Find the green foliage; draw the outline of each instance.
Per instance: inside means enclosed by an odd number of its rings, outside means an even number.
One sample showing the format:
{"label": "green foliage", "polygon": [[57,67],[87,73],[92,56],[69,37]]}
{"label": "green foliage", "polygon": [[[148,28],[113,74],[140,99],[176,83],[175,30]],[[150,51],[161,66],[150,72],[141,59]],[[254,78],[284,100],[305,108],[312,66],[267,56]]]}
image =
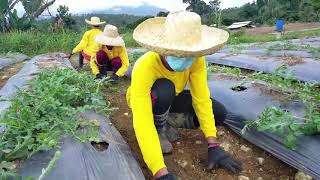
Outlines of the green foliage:
{"label": "green foliage", "polygon": [[308,135],[312,135],[320,133],[320,114],[319,110],[320,104],[319,105],[320,100],[319,85],[315,84],[307,83],[302,83],[293,78],[293,72],[287,70],[287,66],[282,66],[277,68],[275,74],[269,74],[255,73],[248,76],[247,80],[262,80],[266,82],[276,89],[281,91],[286,94],[289,98],[293,99],[297,99],[302,102],[305,106],[305,113],[304,117],[298,117],[291,113],[279,108],[273,107],[267,107],[264,111],[259,117],[257,121],[253,121],[248,123],[244,129],[243,133],[250,128],[255,127],[260,131],[268,131],[273,132],[278,134],[284,138],[284,142],[288,148],[294,149],[297,145],[297,138],[303,134]]}
{"label": "green foliage", "polygon": [[[3,33],[4,32],[12,30],[27,30],[33,27],[33,23],[34,23],[36,18],[41,15],[44,10],[45,10],[55,2],[55,0],[48,1],[40,0],[1,0],[0,3],[0,29]],[[21,18],[17,16],[17,13],[16,6],[20,1],[25,11]]]}
{"label": "green foliage", "polygon": [[139,24],[150,18],[153,18],[153,16],[147,16],[143,17],[139,19],[134,22],[127,25],[126,28],[128,29],[132,29],[132,30],[136,28]]}
{"label": "green foliage", "polygon": [[68,29],[72,29],[73,27],[76,23],[74,19],[72,17],[71,13],[69,13],[69,9],[68,7],[64,5],[60,5],[58,9],[57,10],[57,14],[55,18],[55,21],[56,23],[60,21],[58,20],[62,20],[63,24],[64,22],[64,27]]}
{"label": "green foliage", "polygon": [[238,8],[231,8],[222,10],[222,20],[223,24],[228,25],[232,24],[233,22],[246,21],[250,20],[258,23],[263,24],[274,25],[274,24],[278,18],[283,18],[287,22],[294,22],[298,21],[307,22],[319,22],[320,6],[320,1],[316,0],[258,0],[252,3],[248,3]]}
{"label": "green foliage", "polygon": [[13,12],[9,12],[9,21],[11,28],[11,29],[20,30],[24,30],[29,29],[34,26],[33,25],[34,20],[29,18],[25,16],[21,17],[18,17],[17,12],[16,8],[15,10],[14,8]]}
{"label": "green foliage", "polygon": [[[263,35],[255,35],[257,36],[247,35],[239,36],[238,34],[234,34],[234,32],[231,32],[231,35],[228,42],[230,44],[250,43],[259,42],[264,42],[279,41],[279,39],[277,39],[276,35],[271,34]],[[280,40],[298,39],[308,37],[315,37],[320,36],[320,30],[318,29],[319,30],[314,30],[299,32],[293,32],[287,33],[282,36]]]}
{"label": "green foliage", "polygon": [[[284,140],[284,144],[289,148],[294,149],[297,145],[297,139],[302,135],[312,135],[320,133],[320,88],[319,84],[302,83],[293,78],[293,71],[288,71],[286,66],[282,66],[276,69],[276,72],[272,74],[254,73],[244,76],[239,68],[235,68],[213,65],[208,67],[208,71],[218,73],[226,73],[233,74],[242,79],[241,85],[256,80],[261,80],[267,83],[271,88],[281,92],[285,95],[287,99],[291,99],[298,100],[305,105],[305,114],[303,117],[299,117],[283,109],[276,107],[267,107],[260,115],[256,121],[248,121],[245,127],[243,128],[242,133],[246,133],[250,128],[255,128],[259,131],[269,131],[280,135]],[[240,86],[233,87],[237,90]]]}
{"label": "green foliage", "polygon": [[45,32],[47,33],[28,31],[23,32],[21,31],[12,32],[0,34],[0,53],[15,52],[19,52],[31,56],[51,52],[68,52],[79,43],[82,34],[78,33],[68,32]]}
{"label": "green foliage", "polygon": [[97,112],[108,112],[109,105],[104,100],[100,91],[102,83],[94,81],[93,77],[89,76],[85,73],[79,73],[73,70],[67,69],[61,70],[46,70],[39,74],[38,78],[28,82],[32,89],[24,91],[19,91],[16,96],[10,100],[12,104],[0,121],[0,125],[6,129],[4,133],[0,135],[0,163],[6,167],[0,169],[0,171],[11,172],[7,163],[19,159],[24,159],[30,156],[34,153],[41,150],[47,150],[55,147],[59,147],[59,141],[62,135],[69,135],[81,141],[95,141],[98,137],[98,128],[95,122],[79,119],[78,114],[87,110],[94,110]]}
{"label": "green foliage", "polygon": [[137,61],[144,53],[131,53],[133,54],[129,54],[129,59],[130,63],[133,63]]}
{"label": "green foliage", "polygon": [[127,32],[123,34],[120,35],[123,37],[123,38],[126,44],[126,47],[139,47],[139,45],[133,38],[132,32]]}
{"label": "green foliage", "polygon": [[215,65],[209,65],[207,68],[208,72],[219,73],[226,73],[235,75],[239,77],[241,76],[241,69],[239,68],[233,68],[225,66]]}
{"label": "green foliage", "polygon": [[268,48],[269,51],[276,50],[295,50],[300,51],[298,50],[305,51],[306,51],[312,54],[314,59],[320,59],[320,49],[315,47],[313,47],[309,45],[298,45],[291,43],[288,41],[287,41],[284,43],[275,44],[269,47]]}
{"label": "green foliage", "polygon": [[21,0],[22,6],[23,4],[24,9],[26,12],[26,14],[30,16],[38,10],[41,6],[43,2],[43,0]]}

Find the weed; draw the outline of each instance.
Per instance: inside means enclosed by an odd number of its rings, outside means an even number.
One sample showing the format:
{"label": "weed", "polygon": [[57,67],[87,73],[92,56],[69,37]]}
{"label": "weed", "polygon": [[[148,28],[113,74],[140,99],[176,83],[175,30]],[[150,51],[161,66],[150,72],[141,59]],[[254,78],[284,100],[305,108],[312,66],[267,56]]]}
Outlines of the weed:
{"label": "weed", "polygon": [[207,70],[208,72],[219,73],[226,73],[236,75],[238,77],[242,76],[241,75],[241,69],[239,68],[233,68],[225,66],[215,65],[210,64],[207,66]]}
{"label": "weed", "polygon": [[284,42],[286,43],[281,43],[275,44],[269,47],[268,46],[268,51],[277,50],[291,50],[302,51],[306,51],[312,54],[315,59],[320,59],[320,48],[313,47],[309,45],[298,45],[291,43],[288,41]]}
{"label": "weed", "polygon": [[236,75],[242,79],[243,79],[239,84],[233,87],[233,90],[238,91],[245,90],[241,87],[246,83],[255,80],[261,80],[267,82],[270,87],[279,90],[289,98],[293,99],[297,99],[305,105],[305,113],[304,117],[298,117],[291,113],[277,107],[267,107],[260,115],[256,121],[248,121],[245,127],[243,128],[242,133],[246,133],[250,128],[257,128],[258,131],[268,131],[276,133],[283,137],[285,145],[289,148],[294,149],[297,145],[297,138],[301,135],[312,135],[320,133],[320,114],[319,110],[320,106],[319,102],[320,102],[319,84],[303,83],[293,78],[293,71],[288,71],[287,66],[282,66],[276,69],[275,73],[271,74],[257,73],[250,74],[247,76],[242,75],[240,68],[233,68],[222,66],[212,65],[208,67],[208,71],[218,73],[227,73]]}
{"label": "weed", "polygon": [[[5,127],[5,132],[0,135],[0,163],[6,167],[1,167],[0,170],[8,173],[12,173],[11,162],[22,159],[22,160],[41,150],[47,150],[55,147],[59,147],[59,141],[62,135],[69,135],[81,141],[96,141],[98,137],[97,125],[93,122],[79,119],[78,114],[86,110],[94,110],[97,112],[109,112],[110,103],[106,103],[100,91],[102,87],[102,83],[94,81],[93,77],[89,76],[85,73],[81,73],[68,69],[62,70],[47,70],[41,73],[38,78],[29,82],[32,90],[24,91],[19,91],[15,97],[11,99],[11,106],[0,120],[0,126]],[[86,129],[85,134],[83,129]]]}

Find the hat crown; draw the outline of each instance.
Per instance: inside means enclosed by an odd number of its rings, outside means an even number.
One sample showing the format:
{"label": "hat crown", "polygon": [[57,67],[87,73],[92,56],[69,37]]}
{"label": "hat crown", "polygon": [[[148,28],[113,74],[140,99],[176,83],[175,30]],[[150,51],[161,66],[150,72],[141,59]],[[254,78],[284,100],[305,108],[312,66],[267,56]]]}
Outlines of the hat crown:
{"label": "hat crown", "polygon": [[90,21],[91,19],[91,22],[98,23],[100,22],[100,18],[98,17],[91,17]]}
{"label": "hat crown", "polygon": [[184,11],[179,11],[181,12],[171,13],[167,16],[165,23],[165,36],[168,42],[172,42],[181,46],[185,46],[192,45],[192,44],[200,42],[202,39],[202,32],[201,17],[197,14],[192,12]]}
{"label": "hat crown", "polygon": [[104,29],[104,34],[109,37],[113,38],[117,38],[119,36],[118,29],[116,26],[110,25],[106,25]]}

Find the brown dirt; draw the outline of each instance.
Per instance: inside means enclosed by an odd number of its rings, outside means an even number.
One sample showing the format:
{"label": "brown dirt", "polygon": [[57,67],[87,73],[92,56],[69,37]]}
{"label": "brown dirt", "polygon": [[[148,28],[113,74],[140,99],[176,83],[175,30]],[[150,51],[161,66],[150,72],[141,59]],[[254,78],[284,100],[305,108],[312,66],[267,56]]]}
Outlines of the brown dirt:
{"label": "brown dirt", "polygon": [[19,70],[20,71],[24,64],[24,62],[21,62],[5,68],[1,70],[0,71],[0,88],[1,88],[5,85],[9,78],[16,74]]}
{"label": "brown dirt", "polygon": [[[290,23],[285,25],[285,30],[288,31],[301,31],[311,29],[320,28],[320,23]],[[252,35],[260,35],[274,33],[275,27],[257,27],[259,28],[248,29],[246,32],[247,34]]]}
{"label": "brown dirt", "polygon": [[[266,180],[293,179],[296,172],[297,171],[275,158],[268,153],[253,145],[238,136],[227,128],[219,127],[218,132],[219,139],[223,141],[223,147],[236,158],[242,162],[243,166],[243,171],[237,174],[233,174],[221,169],[213,171],[208,171],[206,168],[207,149],[205,140],[200,130],[186,130],[178,129],[181,135],[181,139],[173,144],[174,147],[173,154],[165,156],[165,161],[170,171],[177,175],[179,179],[188,180],[200,179],[205,180],[215,179],[222,180],[231,180],[238,179],[238,176],[242,175],[254,179],[261,177]],[[111,119],[113,123],[130,146],[133,153],[140,165],[146,178],[148,179],[152,179],[152,175],[143,161],[138,144],[137,143],[132,125],[132,114],[126,103],[125,93],[130,81],[128,80],[123,80],[120,84],[105,89],[106,99],[112,102],[113,106],[120,108],[111,115]],[[251,149],[247,152],[241,150],[241,146],[245,146]],[[261,157],[265,160],[262,165],[259,164],[257,158]]]}
{"label": "brown dirt", "polygon": [[288,94],[286,94],[283,92],[279,90],[274,89],[276,88],[269,87],[265,84],[260,83],[256,82],[254,83],[252,83],[252,87],[259,90],[262,94],[269,95],[278,100],[282,102],[284,102],[288,101],[289,97]]}
{"label": "brown dirt", "polygon": [[[293,66],[301,64],[304,64],[305,62],[303,58],[294,56],[289,56],[285,55],[285,56],[274,57],[270,60],[282,61],[287,65],[289,66]],[[263,61],[267,61],[271,59],[269,58],[271,57],[265,56],[257,56],[256,58],[259,60]]]}

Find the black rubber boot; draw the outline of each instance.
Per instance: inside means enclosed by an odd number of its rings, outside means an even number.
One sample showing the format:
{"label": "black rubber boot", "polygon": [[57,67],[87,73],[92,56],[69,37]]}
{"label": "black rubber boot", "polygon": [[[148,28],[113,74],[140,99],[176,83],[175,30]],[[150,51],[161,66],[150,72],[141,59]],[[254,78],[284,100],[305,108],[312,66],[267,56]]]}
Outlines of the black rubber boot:
{"label": "black rubber boot", "polygon": [[168,138],[167,133],[168,135],[167,126],[167,119],[169,111],[169,110],[163,114],[159,115],[154,115],[154,120],[155,124],[158,134],[161,146],[162,152],[163,154],[167,154],[172,153],[173,146],[172,145]]}

